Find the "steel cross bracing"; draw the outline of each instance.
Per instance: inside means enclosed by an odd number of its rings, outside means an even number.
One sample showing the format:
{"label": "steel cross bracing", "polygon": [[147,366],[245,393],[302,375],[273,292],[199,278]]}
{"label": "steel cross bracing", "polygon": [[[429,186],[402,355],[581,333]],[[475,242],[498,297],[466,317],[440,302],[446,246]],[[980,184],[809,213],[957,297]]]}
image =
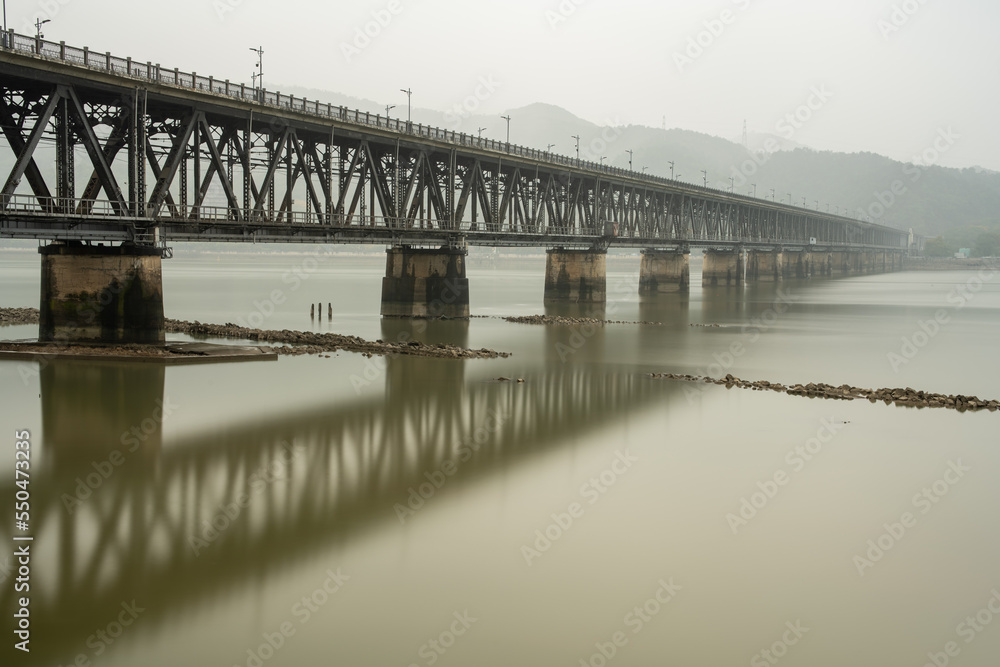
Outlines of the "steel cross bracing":
{"label": "steel cross bracing", "polygon": [[9,172],[0,195],[0,234],[7,236],[109,240],[357,242],[425,244],[534,245],[578,247],[797,246],[907,248],[906,232],[847,218],[765,201],[378,116],[131,61],[10,33],[0,56],[0,115]]}

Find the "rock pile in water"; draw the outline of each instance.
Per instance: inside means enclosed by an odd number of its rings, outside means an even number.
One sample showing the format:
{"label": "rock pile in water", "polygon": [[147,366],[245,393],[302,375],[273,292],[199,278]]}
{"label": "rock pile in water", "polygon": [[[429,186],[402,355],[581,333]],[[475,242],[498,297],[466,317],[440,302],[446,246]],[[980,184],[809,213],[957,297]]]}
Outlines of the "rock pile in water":
{"label": "rock pile in water", "polygon": [[30,308],[0,308],[0,326],[7,326],[33,324],[38,324],[40,315],[38,309]]}
{"label": "rock pile in water", "polygon": [[583,318],[556,316],[537,315],[530,316],[510,316],[501,318],[505,321],[517,324],[542,325],[598,325],[615,324],[638,325],[665,326],[662,323],[641,321],[626,321],[610,320],[595,318]]}
{"label": "rock pile in water", "polygon": [[273,344],[284,344],[273,349],[279,354],[294,356],[323,353],[342,350],[370,355],[402,355],[460,359],[487,358],[509,358],[509,353],[486,349],[473,350],[444,344],[428,345],[413,341],[406,343],[389,343],[382,341],[369,341],[356,336],[348,336],[330,333],[319,333],[285,330],[277,331],[246,328],[232,323],[217,325],[168,319],[165,323],[166,331],[194,336],[248,340]]}
{"label": "rock pile in water", "polygon": [[939,394],[915,390],[911,388],[892,388],[870,389],[856,387],[844,384],[838,387],[822,383],[796,384],[787,386],[779,383],[743,380],[728,374],[723,379],[665,373],[650,373],[649,376],[655,379],[668,379],[707,383],[758,391],[773,391],[796,396],[842,400],[866,399],[873,403],[881,401],[885,403],[914,407],[955,409],[961,412],[987,410],[995,413],[1000,407],[1000,401],[983,399],[973,396]]}

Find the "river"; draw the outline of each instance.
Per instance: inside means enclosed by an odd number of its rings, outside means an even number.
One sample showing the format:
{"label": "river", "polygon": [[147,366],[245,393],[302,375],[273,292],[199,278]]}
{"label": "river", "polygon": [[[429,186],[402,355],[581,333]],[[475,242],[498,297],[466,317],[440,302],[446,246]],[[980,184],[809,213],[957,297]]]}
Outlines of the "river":
{"label": "river", "polygon": [[[3,508],[14,506],[15,430],[31,432],[30,655],[12,649],[17,598],[13,511],[0,521],[5,664],[140,666],[386,665],[568,666],[739,665],[995,667],[1000,647],[1000,458],[997,415],[816,399],[649,378],[651,372],[916,389],[1000,399],[1000,276],[967,272],[910,272],[728,288],[703,288],[695,265],[690,293],[639,299],[637,257],[609,258],[608,302],[603,309],[542,306],[543,259],[470,260],[472,321],[383,321],[378,314],[384,258],[279,247],[271,253],[196,253],[181,247],[164,265],[165,314],[176,319],[334,332],[390,341],[407,332],[422,341],[510,351],[508,359],[464,361],[338,353],[265,362],[169,367],[119,362],[0,362]],[[37,306],[39,262],[34,251],[0,250],[0,306]],[[507,323],[501,317],[547,313],[656,324],[540,326]],[[0,329],[7,340],[37,336],[36,326]],[[310,318],[310,304],[322,302],[321,318]]]}

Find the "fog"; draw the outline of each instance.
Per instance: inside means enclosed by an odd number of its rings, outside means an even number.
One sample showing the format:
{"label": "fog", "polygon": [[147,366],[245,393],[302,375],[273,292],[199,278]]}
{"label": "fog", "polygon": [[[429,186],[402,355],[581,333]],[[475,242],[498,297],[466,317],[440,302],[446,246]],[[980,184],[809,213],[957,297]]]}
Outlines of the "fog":
{"label": "fog", "polygon": [[400,89],[412,90],[413,121],[431,120],[470,102],[489,120],[483,135],[502,139],[506,130],[503,112],[538,102],[557,105],[593,123],[690,129],[738,141],[745,121],[750,135],[771,134],[820,150],[877,153],[912,162],[946,130],[959,138],[939,159],[940,166],[1000,168],[1000,134],[992,129],[998,90],[977,75],[998,71],[1000,47],[991,32],[1000,22],[1000,7],[984,0],[956,0],[952,2],[843,0],[836,3],[806,3],[789,0],[717,0],[713,2],[560,0],[477,3],[448,0],[383,0],[325,3],[296,0],[179,0],[168,3],[122,3],[109,0],[7,1],[7,26],[31,35],[39,19],[45,38],[249,84],[258,59],[250,47],[263,47],[263,82],[269,90],[295,86],[336,92],[395,107],[393,115],[406,114],[407,96]]}

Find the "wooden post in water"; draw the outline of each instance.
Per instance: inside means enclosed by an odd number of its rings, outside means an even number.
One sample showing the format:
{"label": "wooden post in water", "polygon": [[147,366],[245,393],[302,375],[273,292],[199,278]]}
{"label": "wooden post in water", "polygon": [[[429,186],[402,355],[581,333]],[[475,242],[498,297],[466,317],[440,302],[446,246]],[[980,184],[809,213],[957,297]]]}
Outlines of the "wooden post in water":
{"label": "wooden post in water", "polygon": [[311,319],[315,319],[315,306],[313,303],[311,306],[311,311],[310,316],[311,314]]}
{"label": "wooden post in water", "polygon": [[328,303],[328,320],[332,322],[332,303]]}

